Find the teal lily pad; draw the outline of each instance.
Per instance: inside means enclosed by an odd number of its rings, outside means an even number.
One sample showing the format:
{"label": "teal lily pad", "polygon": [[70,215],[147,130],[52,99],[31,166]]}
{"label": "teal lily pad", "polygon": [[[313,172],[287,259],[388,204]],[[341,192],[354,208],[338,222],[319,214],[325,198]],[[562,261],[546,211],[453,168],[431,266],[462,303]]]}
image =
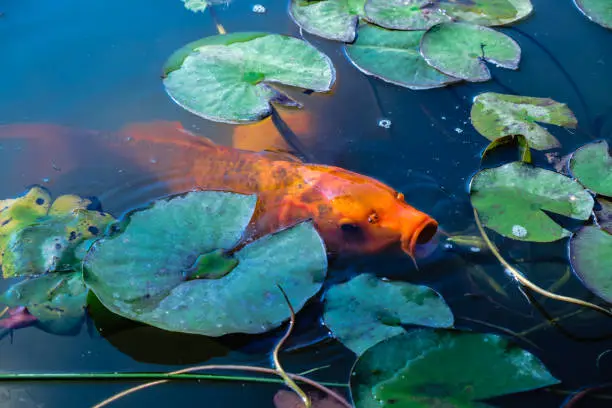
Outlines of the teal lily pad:
{"label": "teal lily pad", "polygon": [[492,334],[484,334],[438,329],[419,329],[390,338],[377,344],[365,352],[354,365],[350,381],[351,393],[356,408],[385,407],[419,408],[442,407],[492,407],[479,401],[508,394],[517,393],[553,385],[560,383],[537,357],[513,344],[503,337]]}
{"label": "teal lily pad", "polygon": [[612,157],[610,156],[608,143],[604,140],[587,144],[576,150],[571,157],[569,166],[572,174],[583,186],[596,193],[607,196],[612,196]]}
{"label": "teal lily pad", "polygon": [[165,75],[164,82],[166,90],[172,99],[183,108],[197,115],[210,120],[229,123],[248,123],[258,121],[270,115],[272,111],[271,103],[290,106],[300,106],[300,104],[272,86],[276,84],[291,86],[321,92],[329,91],[335,80],[335,71],[329,58],[303,40],[283,35],[260,33],[236,33],[210,37],[188,44],[174,53],[167,61],[164,68]]}
{"label": "teal lily pad", "polygon": [[447,12],[451,16],[456,20],[476,24],[487,26],[495,26],[506,25],[523,19],[532,13],[533,7],[530,0],[472,0],[468,2],[458,1],[442,1],[441,5]]}
{"label": "teal lily pad", "polygon": [[185,8],[194,12],[203,12],[210,6],[230,3],[231,0],[182,0],[184,4]]}
{"label": "teal lily pad", "polygon": [[483,225],[504,236],[517,240],[537,242],[551,242],[570,235],[570,232],[552,220],[544,211],[561,215],[579,220],[586,220],[590,217],[594,204],[592,196],[577,182],[560,174],[519,162],[513,162],[497,167],[480,171],[472,178],[470,187],[471,203],[480,215]]}
{"label": "teal lily pad", "polygon": [[[428,0],[368,0],[365,5],[365,13],[368,20],[382,27],[397,30],[426,30],[432,26],[444,22],[452,22],[452,17],[448,15],[439,2]],[[362,36],[361,29],[358,35]]]}
{"label": "teal lily pad", "polygon": [[357,23],[364,14],[364,5],[366,0],[290,0],[289,12],[293,20],[303,29],[308,32],[321,37],[332,40],[346,42],[351,42],[355,39]]}
{"label": "teal lily pad", "polygon": [[38,319],[38,327],[55,334],[69,334],[80,328],[85,315],[86,302],[88,290],[84,283],[80,271],[70,273],[52,273],[37,277],[28,277],[11,287],[0,296],[0,302],[12,307],[22,306],[26,307],[29,313]]}
{"label": "teal lily pad", "polygon": [[[249,243],[231,255],[227,253],[241,241],[243,233],[255,210],[256,197],[226,192],[200,191],[156,201],[151,207],[133,212],[122,221],[120,230],[94,243],[84,261],[84,276],[86,284],[109,310],[124,317],[171,331],[217,336],[233,333],[262,333],[277,327],[291,315],[279,286],[283,287],[296,311],[300,310],[308,299],[318,292],[326,275],[327,257],[324,243],[311,223],[305,222]],[[224,260],[219,260],[218,249],[226,252]],[[212,274],[206,274],[206,265],[212,265]]]}
{"label": "teal lily pad", "polygon": [[346,45],[346,53],[352,63],[363,72],[391,83],[413,89],[428,89],[441,87],[461,80],[446,75],[428,65],[419,52],[419,44],[424,32],[416,31],[389,31],[373,25],[363,24],[359,29],[359,36],[353,44]]}
{"label": "teal lily pad", "polygon": [[608,29],[612,29],[612,3],[608,0],[574,0],[574,3],[579,10],[590,20]]}
{"label": "teal lily pad", "polygon": [[612,303],[612,276],[610,272],[612,269],[612,235],[596,226],[585,226],[571,237],[569,247],[570,262],[575,273],[584,283],[587,288],[607,302]]}
{"label": "teal lily pad", "polygon": [[448,75],[474,82],[488,81],[492,77],[484,61],[492,63],[497,66],[514,70],[518,68],[521,52],[519,45],[511,37],[487,27],[466,23],[443,23],[431,27],[423,36],[420,47],[421,53],[429,65]]}
{"label": "teal lily pad", "polygon": [[577,121],[573,113],[566,105],[547,98],[539,98],[486,92],[476,96],[471,111],[470,118],[473,125],[478,132],[490,140],[494,140],[503,136],[518,134],[524,135],[533,149],[544,150],[561,146],[557,139],[538,123],[543,123],[572,128],[577,127]]}
{"label": "teal lily pad", "polygon": [[381,280],[370,274],[362,274],[345,283],[331,287],[326,294],[325,301],[324,321],[336,338],[355,353],[359,355],[378,342],[404,332],[402,325],[417,325],[433,327],[452,327],[454,322],[453,314],[439,294],[429,287],[403,282],[391,282]]}

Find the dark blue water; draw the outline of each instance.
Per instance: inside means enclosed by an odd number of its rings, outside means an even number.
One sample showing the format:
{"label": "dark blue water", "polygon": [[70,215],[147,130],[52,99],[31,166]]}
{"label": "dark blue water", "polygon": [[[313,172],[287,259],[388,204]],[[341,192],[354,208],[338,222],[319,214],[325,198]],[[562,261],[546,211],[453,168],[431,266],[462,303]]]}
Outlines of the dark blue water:
{"label": "dark blue water", "polygon": [[[46,185],[54,195],[69,193],[100,196],[104,206],[116,215],[165,193],[168,188],[102,142],[93,147],[83,135],[88,128],[110,134],[129,123],[162,120],[176,121],[222,144],[231,144],[234,127],[202,120],[177,107],[165,94],[160,78],[162,64],[175,49],[197,38],[217,34],[209,14],[195,14],[183,8],[180,0],[157,1],[77,0],[37,1],[0,1],[0,52],[0,124],[51,123],[72,127],[68,145],[42,147],[36,140],[15,137],[0,144],[0,198],[12,197],[34,182]],[[305,34],[305,38],[330,56],[338,72],[338,81],[331,95],[298,95],[305,106],[307,131],[295,131],[305,153],[316,162],[337,165],[375,177],[405,192],[407,201],[437,217],[445,231],[476,233],[465,185],[479,166],[479,154],[488,142],[468,124],[472,97],[485,91],[548,97],[568,104],[579,120],[578,130],[552,129],[563,144],[560,156],[593,139],[612,139],[612,33],[586,20],[568,0],[534,0],[535,14],[515,27],[502,30],[519,41],[523,54],[519,72],[493,68],[494,80],[481,84],[464,84],[438,90],[411,91],[363,76],[345,59],[341,45]],[[0,370],[20,372],[75,372],[168,371],[194,363],[232,363],[268,365],[270,350],[279,333],[253,338],[239,336],[218,340],[172,334],[121,320],[109,320],[97,315],[72,336],[50,335],[32,326],[0,340]],[[339,259],[332,263],[338,276],[363,271],[428,283],[440,291],[452,307],[460,327],[500,333],[493,325],[520,333],[546,321],[543,312],[557,318],[578,309],[552,301],[530,303],[491,256],[439,252],[416,273],[410,261],[394,253],[373,259]],[[596,358],[612,347],[612,321],[589,310],[559,322],[562,328],[545,326],[527,336],[537,347],[516,340],[538,356],[564,384],[551,391],[538,391],[496,400],[498,406],[558,407],[566,393],[582,386],[612,381],[612,353]],[[121,400],[115,406],[271,407],[276,385],[217,383],[174,383],[153,388]],[[0,407],[87,407],[128,386],[126,382],[102,383],[0,384]],[[533,280],[547,288],[567,272],[566,242],[532,245],[499,241],[500,248]],[[216,7],[217,17],[228,31],[265,31],[300,36],[287,14],[287,1],[260,1],[268,10],[262,15],[251,12],[254,2],[235,0],[229,8]],[[329,364],[333,366],[312,376],[320,380],[345,382],[354,357],[338,344],[333,342],[281,355],[287,370],[297,372]],[[319,338],[325,331],[316,324],[317,304],[299,315],[300,326],[290,345],[296,346]],[[573,276],[558,292],[588,300],[593,298]],[[588,396],[579,406],[608,407],[612,401]],[[495,292],[481,276],[486,273],[507,291],[507,297]],[[377,125],[380,118],[393,122],[388,130]],[[545,165],[544,156],[536,156],[537,163]]]}

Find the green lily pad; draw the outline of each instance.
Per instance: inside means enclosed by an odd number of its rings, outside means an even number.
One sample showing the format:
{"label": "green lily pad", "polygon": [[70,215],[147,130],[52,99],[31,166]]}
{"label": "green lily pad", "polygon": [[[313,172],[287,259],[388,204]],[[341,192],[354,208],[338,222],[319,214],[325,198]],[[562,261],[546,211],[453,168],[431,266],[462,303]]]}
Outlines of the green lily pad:
{"label": "green lily pad", "polygon": [[612,196],[612,157],[610,156],[608,143],[604,140],[587,144],[581,147],[574,152],[571,157],[569,166],[572,174],[581,184],[590,190],[599,194],[607,196]]}
{"label": "green lily pad", "polygon": [[495,26],[506,25],[520,20],[531,14],[533,7],[530,0],[473,0],[468,2],[458,1],[442,1],[441,5],[447,12],[451,16],[456,20],[487,26]]}
{"label": "green lily pad", "polygon": [[441,87],[461,80],[446,75],[428,65],[419,52],[419,44],[424,32],[414,31],[394,31],[386,30],[376,26],[364,24],[359,29],[359,35],[354,44],[346,45],[346,53],[352,63],[360,70],[366,74],[371,75],[391,83],[413,89],[427,89]]}
{"label": "green lily pad", "polygon": [[364,9],[365,0],[290,0],[289,12],[291,17],[301,28],[310,33],[327,39],[345,42],[350,42],[354,41],[356,33],[356,29],[359,18],[365,14]]}
{"label": "green lily pad", "polygon": [[447,14],[439,2],[428,0],[368,0],[365,5],[365,13],[368,20],[382,27],[398,30],[426,30],[432,26],[439,23],[452,21],[452,17]]}
{"label": "green lily pad", "polygon": [[443,23],[432,27],[423,35],[420,48],[421,53],[429,65],[448,75],[474,82],[488,81],[492,77],[484,61],[492,63],[500,67],[517,70],[522,52],[519,46],[513,39],[502,33],[486,27],[467,23]]}
{"label": "green lily pad", "polygon": [[80,272],[72,273],[53,273],[38,277],[28,278],[14,285],[0,296],[0,302],[12,307],[23,306],[27,308],[28,312],[38,319],[37,325],[48,332],[59,334],[69,334],[80,327],[84,318],[88,290],[84,283]]}
{"label": "green lily pad", "polygon": [[599,209],[594,210],[595,216],[598,224],[600,228],[608,232],[608,233],[612,233],[612,200],[601,197],[597,197],[597,202],[599,205]]}
{"label": "green lily pad", "polygon": [[587,220],[590,216],[594,203],[592,196],[577,182],[560,174],[519,162],[513,162],[495,168],[482,170],[472,178],[470,187],[471,203],[478,212],[484,225],[502,235],[517,240],[536,242],[551,242],[570,235],[570,233],[552,220],[543,210],[579,220]]}
{"label": "green lily pad", "polygon": [[531,163],[532,159],[529,143],[526,137],[520,134],[515,135],[503,136],[495,139],[486,147],[481,156],[481,162],[486,160],[489,155],[490,155],[498,149],[510,145],[516,146],[518,153],[518,161],[526,163]]}
{"label": "green lily pad", "polygon": [[612,235],[609,233],[600,229],[596,226],[585,226],[571,237],[569,247],[570,262],[575,273],[584,283],[587,288],[607,302],[612,303],[612,276],[610,272],[612,269]]}
{"label": "green lily pad", "polygon": [[560,383],[549,372],[538,358],[498,335],[473,333],[450,330],[420,329],[396,336],[379,343],[365,352],[354,365],[350,381],[351,393],[356,408],[390,407],[415,408],[446,407],[490,407],[491,405],[478,401],[508,394],[522,392]]}
{"label": "green lily pad", "polygon": [[284,289],[296,311],[300,310],[308,299],[318,292],[326,275],[327,259],[325,245],[311,223],[306,222],[254,241],[231,255],[235,262],[221,274],[217,274],[219,262],[212,262],[214,275],[209,277],[202,268],[206,263],[201,256],[221,249],[226,252],[237,245],[254,212],[257,197],[225,192],[201,191],[157,201],[149,208],[138,210],[128,215],[120,232],[97,241],[88,252],[84,262],[85,282],[107,308],[116,314],[170,331],[217,336],[233,333],[262,333],[277,327],[291,315],[278,284]]}
{"label": "green lily pad", "polygon": [[166,90],[174,101],[187,110],[197,115],[210,120],[229,123],[248,123],[258,121],[270,115],[272,111],[271,103],[293,106],[301,105],[271,85],[276,83],[321,92],[329,91],[335,80],[335,71],[329,58],[304,41],[292,37],[274,34],[258,33],[236,33],[210,37],[188,44],[174,53],[167,61],[164,68],[165,76],[164,83]]}
{"label": "green lily pad", "polygon": [[475,97],[470,116],[472,124],[478,132],[490,140],[494,140],[503,136],[521,134],[527,138],[531,147],[538,150],[545,150],[561,146],[557,139],[537,122],[572,128],[576,127],[577,121],[573,113],[566,105],[547,98],[540,98],[502,94],[487,92]]}
{"label": "green lily pad", "polygon": [[429,287],[403,282],[387,282],[368,274],[362,274],[345,283],[331,287],[325,295],[325,304],[324,321],[336,338],[355,353],[359,355],[378,342],[404,332],[402,325],[417,325],[433,327],[452,327],[454,320],[452,312],[438,293]]}
{"label": "green lily pad", "polygon": [[608,29],[612,29],[612,3],[608,0],[574,0],[574,3],[581,12],[590,20]]}

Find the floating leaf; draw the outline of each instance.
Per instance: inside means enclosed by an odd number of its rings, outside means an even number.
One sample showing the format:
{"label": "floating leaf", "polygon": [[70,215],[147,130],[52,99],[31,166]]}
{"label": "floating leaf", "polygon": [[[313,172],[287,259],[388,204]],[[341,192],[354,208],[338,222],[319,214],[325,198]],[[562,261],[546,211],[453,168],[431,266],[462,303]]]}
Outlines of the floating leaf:
{"label": "floating leaf", "polygon": [[569,246],[570,260],[573,269],[575,273],[593,293],[605,300],[607,302],[612,303],[612,276],[610,272],[612,269],[612,235],[594,226],[585,226],[572,236]]}
{"label": "floating leaf", "polygon": [[258,33],[236,33],[210,37],[188,44],[174,53],[165,64],[164,71],[166,76],[164,82],[167,91],[174,101],[187,110],[206,119],[230,123],[243,123],[256,122],[271,114],[271,103],[299,106],[298,102],[271,86],[275,83],[308,89],[318,92],[329,91],[335,79],[335,72],[332,64],[328,57],[304,41],[292,37],[274,34]]}
{"label": "floating leaf", "polygon": [[304,30],[315,35],[332,40],[347,42],[355,41],[356,27],[360,16],[364,16],[364,5],[366,0],[291,0],[289,8],[290,15],[295,22]]}
{"label": "floating leaf", "polygon": [[412,89],[427,89],[441,87],[460,80],[446,75],[438,71],[427,64],[419,52],[419,44],[423,33],[416,31],[390,31],[371,25],[362,25],[359,29],[359,35],[355,43],[346,46],[347,55],[353,64],[360,70],[368,75],[372,75],[385,81]]}
{"label": "floating leaf", "polygon": [[350,383],[351,392],[356,408],[383,407],[387,408],[396,407],[424,408],[433,407],[490,407],[480,400],[531,390],[559,383],[548,371],[539,359],[500,336],[492,334],[481,334],[447,330],[420,329],[396,336],[379,343],[365,352],[354,365]]}
{"label": "floating leaf", "polygon": [[398,30],[426,30],[432,26],[439,23],[452,21],[452,17],[447,15],[441,4],[437,2],[429,0],[368,0],[365,5],[365,12],[368,20],[382,27]]}
{"label": "floating leaf", "polygon": [[592,21],[608,29],[612,29],[612,3],[608,0],[574,0],[574,3],[583,14]]}
{"label": "floating leaf", "polygon": [[470,81],[479,82],[490,80],[491,75],[484,61],[491,63],[504,68],[517,69],[521,55],[520,47],[513,39],[495,30],[485,27],[467,23],[443,23],[430,28],[423,36],[420,50],[427,63],[433,67],[448,75]]}
{"label": "floating leaf", "polygon": [[518,161],[526,163],[531,163],[532,159],[528,141],[526,137],[520,134],[516,135],[504,136],[495,139],[487,146],[483,152],[481,157],[481,161],[483,161],[494,151],[498,149],[503,146],[511,144],[516,146],[518,151]]}
{"label": "floating leaf", "polygon": [[339,341],[358,355],[380,341],[404,332],[402,325],[418,325],[434,327],[451,327],[454,321],[453,314],[439,294],[429,287],[403,282],[386,282],[368,274],[362,274],[345,283],[331,287],[326,294],[324,321]]}
{"label": "floating leaf", "polygon": [[478,132],[490,140],[494,140],[502,136],[518,134],[524,135],[528,140],[531,147],[538,150],[544,150],[560,146],[559,141],[537,122],[572,128],[576,127],[577,121],[573,113],[566,105],[547,98],[540,98],[502,94],[487,92],[475,97],[470,116],[472,124]]}
{"label": "floating leaf", "polygon": [[597,202],[599,205],[599,209],[595,209],[594,211],[597,222],[601,229],[605,230],[609,233],[612,233],[612,201],[608,199],[602,197],[598,197]]}
{"label": "floating leaf", "polygon": [[572,174],[582,185],[594,192],[607,196],[612,196],[612,157],[610,156],[608,143],[604,140],[587,144],[576,150],[571,157],[569,166]]}
{"label": "floating leaf", "polygon": [[496,26],[509,24],[522,19],[529,15],[534,10],[530,0],[473,0],[468,2],[458,1],[442,1],[441,5],[446,11],[451,16],[456,20],[487,26]]}
{"label": "floating leaf", "polygon": [[229,250],[237,245],[255,209],[256,197],[232,193],[204,191],[173,197],[155,202],[150,208],[138,210],[128,215],[120,232],[97,241],[90,250],[84,261],[85,282],[108,309],[119,315],[167,330],[216,336],[232,333],[262,333],[278,326],[291,315],[278,285],[284,289],[296,311],[301,309],[307,300],[318,292],[326,275],[327,261],[325,246],[310,221],[249,243],[231,256],[236,260],[228,272],[209,280],[201,267],[201,256],[219,250]]}
{"label": "floating leaf", "polygon": [[207,0],[182,0],[184,4],[185,8],[194,12],[204,12],[207,8],[209,5],[209,1]]}
{"label": "floating leaf", "polygon": [[561,215],[579,220],[589,219],[594,203],[592,196],[577,182],[560,174],[518,162],[513,162],[494,168],[480,171],[472,179],[470,188],[471,202],[480,215],[483,224],[504,236],[518,240],[537,242],[548,242],[557,240],[571,234],[552,220],[544,211]]}

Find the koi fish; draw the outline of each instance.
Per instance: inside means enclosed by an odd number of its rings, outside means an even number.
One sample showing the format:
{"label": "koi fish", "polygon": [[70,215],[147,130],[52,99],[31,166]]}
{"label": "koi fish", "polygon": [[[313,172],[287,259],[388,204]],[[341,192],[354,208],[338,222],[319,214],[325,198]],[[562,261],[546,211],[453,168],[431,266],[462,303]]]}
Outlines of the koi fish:
{"label": "koi fish", "polygon": [[[258,200],[253,219],[248,229],[248,238],[253,239],[290,226],[310,218],[322,237],[329,252],[374,253],[397,244],[414,259],[417,245],[429,242],[436,233],[438,225],[434,219],[405,202],[403,194],[373,178],[333,166],[304,163],[289,153],[274,151],[254,152],[216,144],[202,136],[196,135],[183,128],[180,123],[162,121],[128,126],[112,137],[99,135],[94,132],[85,133],[78,143],[103,142],[113,153],[124,157],[144,170],[155,174],[163,170],[186,175],[171,185],[171,192],[182,192],[194,189],[229,191],[245,194],[257,194]],[[76,140],[62,142],[56,139],[53,150],[46,152],[50,155]],[[10,130],[0,126],[0,142]],[[55,131],[56,137],[62,132]]]}

